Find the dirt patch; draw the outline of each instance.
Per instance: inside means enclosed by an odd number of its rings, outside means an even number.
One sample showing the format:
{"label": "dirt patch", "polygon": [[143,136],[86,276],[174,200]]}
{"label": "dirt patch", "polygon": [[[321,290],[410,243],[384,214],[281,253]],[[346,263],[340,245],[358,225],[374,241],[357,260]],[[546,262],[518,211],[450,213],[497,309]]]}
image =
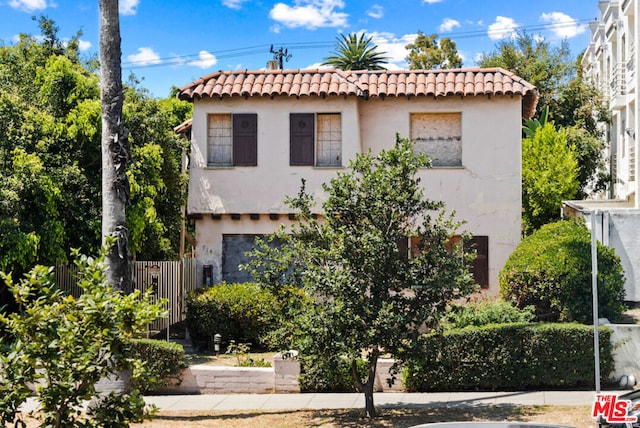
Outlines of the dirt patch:
{"label": "dirt patch", "polygon": [[363,418],[363,411],[358,409],[345,410],[287,411],[177,412],[159,412],[153,420],[131,426],[153,428],[172,428],[176,426],[183,428],[216,427],[236,428],[245,427],[315,427],[319,426],[331,428],[336,427],[362,428],[367,427],[405,427],[425,423],[453,421],[512,421],[550,423],[575,427],[586,427],[595,425],[590,416],[591,406],[476,406],[466,407],[404,409],[380,409],[378,418],[373,421]]}
{"label": "dirt patch", "polygon": [[265,352],[263,353],[250,353],[237,356],[229,354],[223,354],[217,355],[197,354],[191,355],[191,360],[190,364],[194,365],[198,364],[215,366],[234,367],[243,366],[242,361],[252,360],[256,366],[264,367],[261,362],[267,362],[271,364],[276,353],[274,352]]}

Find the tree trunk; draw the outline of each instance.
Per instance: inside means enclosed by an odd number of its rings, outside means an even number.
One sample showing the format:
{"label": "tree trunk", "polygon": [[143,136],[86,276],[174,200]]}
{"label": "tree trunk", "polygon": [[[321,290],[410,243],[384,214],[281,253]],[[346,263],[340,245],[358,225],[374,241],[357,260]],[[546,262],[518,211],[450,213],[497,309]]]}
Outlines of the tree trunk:
{"label": "tree trunk", "polygon": [[374,403],[374,390],[377,361],[379,355],[379,351],[376,347],[370,354],[368,363],[369,363],[367,380],[364,384],[360,378],[357,367],[357,359],[352,360],[351,369],[356,388],[361,392],[364,393],[365,399],[365,416],[368,418],[375,418],[377,414]]}
{"label": "tree trunk", "polygon": [[125,172],[130,159],[128,134],[123,125],[122,117],[123,95],[121,73],[121,52],[118,7],[118,0],[99,0],[100,16],[100,59],[102,122],[102,245],[108,245],[113,238],[112,245],[108,248],[105,262],[107,267],[106,278],[107,282],[126,293],[131,292],[130,258],[128,240],[128,230],[126,226],[125,208],[129,198],[129,182]]}

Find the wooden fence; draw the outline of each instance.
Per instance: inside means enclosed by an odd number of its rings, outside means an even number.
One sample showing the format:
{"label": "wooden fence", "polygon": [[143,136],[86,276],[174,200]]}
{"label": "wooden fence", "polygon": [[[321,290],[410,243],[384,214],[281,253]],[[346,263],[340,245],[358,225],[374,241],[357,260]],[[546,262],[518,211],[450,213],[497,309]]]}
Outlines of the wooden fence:
{"label": "wooden fence", "polygon": [[[177,261],[138,261],[134,263],[133,272],[133,280],[134,288],[144,292],[151,288],[156,301],[167,299],[166,308],[169,314],[169,318],[157,320],[147,328],[152,331],[160,331],[184,319],[185,313],[185,299],[188,292],[196,288],[196,263],[194,258],[187,258]],[[67,291],[76,297],[81,293],[81,289],[76,285],[75,276],[75,266],[58,264],[55,270],[55,281],[62,289]]]}

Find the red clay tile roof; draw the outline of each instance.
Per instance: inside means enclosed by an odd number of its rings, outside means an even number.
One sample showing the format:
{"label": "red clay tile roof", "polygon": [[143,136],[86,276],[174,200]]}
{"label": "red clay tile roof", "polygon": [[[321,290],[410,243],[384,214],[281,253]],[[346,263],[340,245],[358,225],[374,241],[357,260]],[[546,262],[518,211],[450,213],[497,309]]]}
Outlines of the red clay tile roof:
{"label": "red clay tile roof", "polygon": [[416,70],[346,71],[335,69],[290,70],[220,71],[201,78],[181,88],[177,96],[184,100],[192,100],[207,97],[211,98],[265,96],[293,96],[297,97],[310,96],[356,96],[364,98],[407,97],[431,96],[435,97],[458,96],[492,96],[496,95],[521,96],[523,108],[522,114],[526,119],[534,116],[537,99],[537,91],[535,87],[513,73],[500,68],[469,68],[450,70]]}

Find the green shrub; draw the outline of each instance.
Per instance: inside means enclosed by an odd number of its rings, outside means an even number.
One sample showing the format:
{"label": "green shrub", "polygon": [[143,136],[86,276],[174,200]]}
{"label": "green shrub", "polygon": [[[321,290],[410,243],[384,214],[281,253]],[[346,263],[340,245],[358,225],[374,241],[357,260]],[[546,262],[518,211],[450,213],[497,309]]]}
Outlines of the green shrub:
{"label": "green shrub", "polygon": [[529,322],[535,318],[534,309],[531,305],[522,309],[514,306],[508,302],[495,300],[491,301],[485,300],[466,304],[453,306],[443,321],[443,326],[447,329],[457,329],[469,326],[481,326],[491,324],[499,324]]}
{"label": "green shrub", "polygon": [[[298,380],[300,388],[302,392],[357,392],[355,386],[351,370],[351,366],[348,359],[337,356],[326,357],[303,355],[300,357],[301,373]],[[367,373],[365,361],[361,359],[357,363],[361,377],[365,378]]]}
{"label": "green shrub", "polygon": [[143,362],[146,373],[146,380],[145,384],[140,386],[141,391],[144,393],[152,392],[160,386],[166,386],[171,378],[181,380],[180,373],[189,366],[189,358],[181,345],[160,340],[148,339],[136,339],[131,342],[131,348],[133,357]]}
{"label": "green shrub", "polygon": [[[7,333],[0,345],[0,367],[4,368],[0,381],[0,425],[20,425],[20,416],[17,410],[31,393],[27,385],[35,385],[34,397],[39,407],[37,414],[42,426],[54,427],[67,426],[71,427],[128,426],[128,422],[139,422],[147,415],[146,406],[139,388],[146,383],[147,372],[143,369],[141,362],[133,357],[131,349],[132,339],[158,317],[168,316],[163,309],[164,301],[154,302],[151,292],[142,295],[137,291],[127,295],[113,289],[105,280],[104,251],[96,260],[73,252],[77,267],[77,283],[83,293],[77,298],[62,292],[54,282],[53,267],[36,266],[15,283],[10,275],[0,274],[14,298],[19,311],[9,314],[0,314],[0,327]],[[127,386],[122,392],[101,393],[96,386],[102,378],[117,377],[128,374]]]}
{"label": "green shrub", "polygon": [[195,346],[211,348],[215,334],[220,334],[224,342],[229,343],[232,339],[237,343],[248,343],[259,346],[264,344],[263,337],[268,331],[276,329],[279,310],[279,303],[274,295],[254,283],[224,283],[195,290],[188,295],[187,302],[186,325]]}
{"label": "green shrub", "polygon": [[[593,388],[594,381],[593,328],[575,323],[551,324],[520,323],[467,328],[422,336],[418,345],[421,357],[405,363],[404,385],[410,391],[516,390]],[[601,377],[606,380],[614,369],[613,350],[610,340],[611,331],[606,328],[600,328],[600,363]]]}
{"label": "green shrub", "polygon": [[[546,321],[575,321],[583,323],[592,323],[592,299],[591,236],[582,219],[573,219],[548,224],[524,239],[508,259],[500,274],[500,293],[504,299],[521,308],[530,305],[535,307],[538,319]],[[621,315],[624,310],[624,275],[620,260],[612,248],[598,244],[598,273],[599,315],[615,322]]]}

